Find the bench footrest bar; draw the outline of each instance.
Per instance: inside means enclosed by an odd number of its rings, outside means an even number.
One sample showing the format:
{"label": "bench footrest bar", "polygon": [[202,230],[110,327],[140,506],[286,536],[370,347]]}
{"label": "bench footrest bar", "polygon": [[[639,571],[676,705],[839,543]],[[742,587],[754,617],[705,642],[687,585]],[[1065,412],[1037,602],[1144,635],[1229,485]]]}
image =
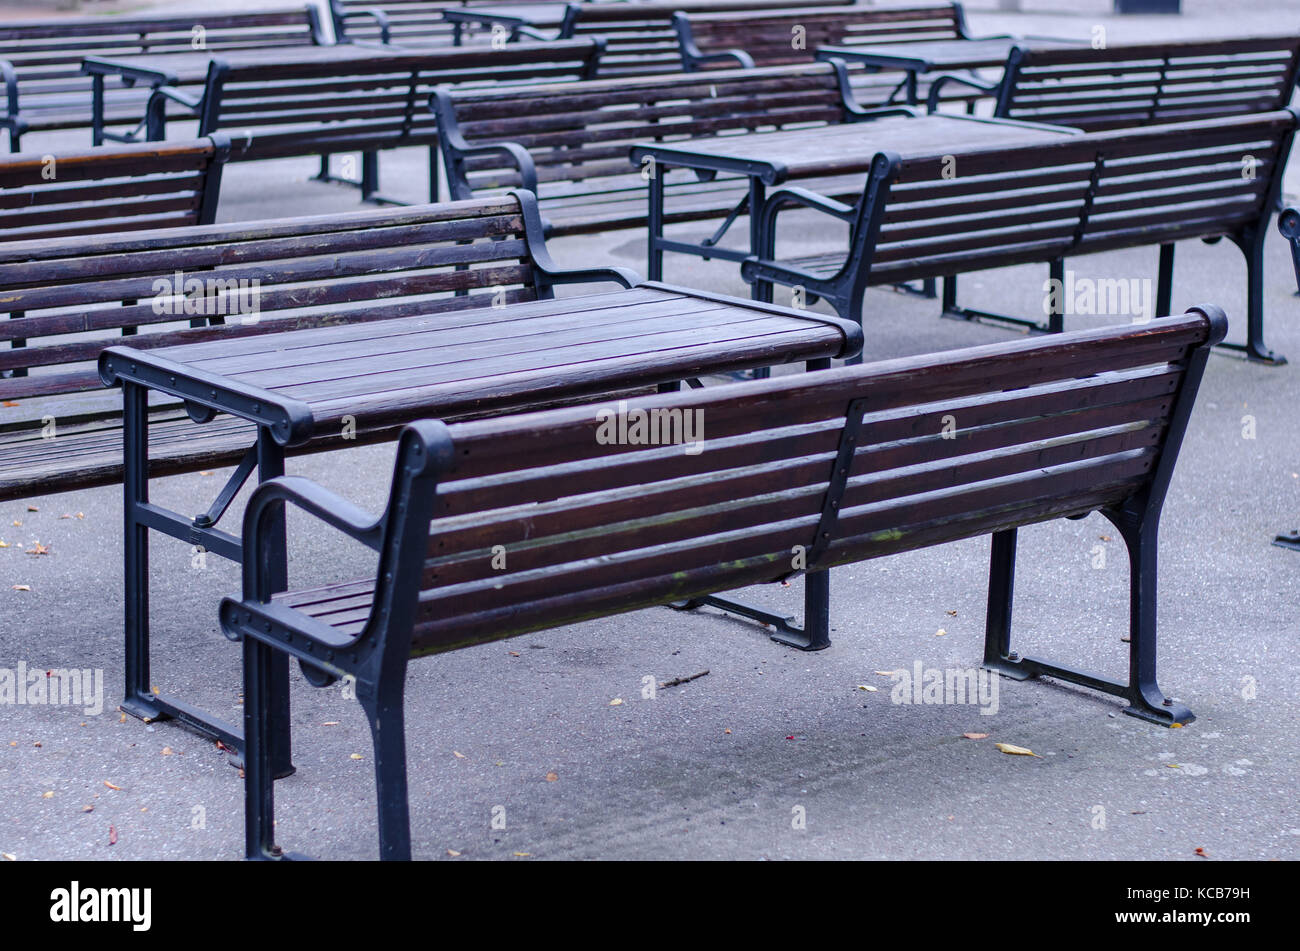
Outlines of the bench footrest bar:
{"label": "bench footrest bar", "polygon": [[1054,664],[1035,657],[1013,655],[1014,659],[1007,657],[985,661],[983,667],[1017,680],[1024,680],[1040,676],[1046,676],[1089,688],[1128,700],[1130,705],[1124,712],[1132,716],[1167,727],[1184,725],[1195,720],[1194,714],[1183,704],[1171,699],[1158,706],[1151,704],[1140,690],[1130,685],[1117,682],[1092,673]]}
{"label": "bench footrest bar", "polygon": [[[235,752],[231,759],[231,765],[242,768],[245,749],[244,733],[239,727],[182,701],[162,695],[138,695],[125,699],[120,706],[120,710],[146,722],[173,720],[187,730],[212,741],[218,741]],[[293,774],[296,768],[289,763],[275,771],[275,779],[283,778]]]}
{"label": "bench footrest bar", "polygon": [[1048,324],[1025,318],[968,308],[961,306],[949,306],[944,308],[942,316],[946,318],[1013,326],[1026,329],[1032,333],[1046,333],[1053,332],[1053,328]]}
{"label": "bench footrest bar", "polygon": [[806,630],[792,623],[793,616],[775,614],[745,603],[715,596],[708,596],[670,604],[676,610],[693,610],[703,606],[711,606],[732,614],[736,614],[775,628],[775,632],[770,635],[772,640],[788,646],[807,651],[823,650],[830,646],[830,639],[817,639],[809,635]]}
{"label": "bench footrest bar", "polygon": [[1291,550],[1300,551],[1300,530],[1290,532],[1277,535],[1273,540],[1272,544],[1279,547],[1286,548]]}

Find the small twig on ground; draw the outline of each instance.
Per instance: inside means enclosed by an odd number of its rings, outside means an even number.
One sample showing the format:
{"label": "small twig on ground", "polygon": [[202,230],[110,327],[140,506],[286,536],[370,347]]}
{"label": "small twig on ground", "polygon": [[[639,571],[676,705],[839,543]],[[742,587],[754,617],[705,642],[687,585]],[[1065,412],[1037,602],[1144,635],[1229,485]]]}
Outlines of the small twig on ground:
{"label": "small twig on ground", "polygon": [[687,683],[707,675],[711,672],[707,669],[698,673],[688,676],[675,678],[668,681],[659,683],[659,688],[662,689],[676,686]]}

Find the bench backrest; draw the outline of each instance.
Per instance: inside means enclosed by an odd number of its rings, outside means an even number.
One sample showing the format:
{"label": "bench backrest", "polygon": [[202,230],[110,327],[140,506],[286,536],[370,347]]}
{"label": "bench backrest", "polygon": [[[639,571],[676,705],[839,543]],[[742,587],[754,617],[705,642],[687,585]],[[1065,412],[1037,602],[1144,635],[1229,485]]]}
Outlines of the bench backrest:
{"label": "bench backrest", "polygon": [[[438,89],[432,102],[443,130],[455,130],[467,143],[514,142],[528,151],[536,168],[538,182],[585,181],[635,173],[627,154],[636,142],[682,139],[731,131],[773,129],[802,124],[838,123],[846,118],[840,71],[831,63],[762,70],[733,70],[651,77],[629,77],[550,86],[523,86],[494,90]],[[496,155],[463,160],[444,151],[453,195],[468,197],[474,190],[519,184],[519,176]]]}
{"label": "bench backrest", "polygon": [[[684,9],[696,13],[788,10],[799,7],[830,6],[823,0],[688,0],[682,2],[588,3],[568,3],[559,32],[559,37],[594,36],[602,38],[605,44],[598,70],[598,76],[640,75],[681,71],[683,65],[674,14]],[[846,5],[854,0],[843,0]]]}
{"label": "bench backrest", "polygon": [[231,148],[223,135],[187,142],[151,143],[52,153],[23,153],[0,155],[0,243],[33,241],[53,237],[94,235],[208,223],[215,219],[222,168]]}
{"label": "bench backrest", "polygon": [[[363,150],[366,145],[381,148],[434,142],[436,124],[427,104],[432,89],[446,84],[495,86],[501,84],[580,79],[593,73],[600,49],[599,42],[588,38],[553,42],[508,44],[500,48],[472,47],[414,51],[398,54],[377,53],[373,58],[314,63],[237,65],[215,61],[211,64],[200,117],[200,133],[224,130],[231,132],[236,158],[274,157],[280,155],[315,154],[324,138],[339,151]],[[236,132],[252,129],[252,137],[236,136]]]}
{"label": "bench backrest", "polygon": [[[212,50],[309,45],[323,40],[316,6],[265,12],[229,13],[202,12],[131,17],[102,16],[40,21],[20,21],[0,24],[0,61],[6,61],[14,67],[23,99],[38,93],[72,93],[91,90],[91,78],[80,74],[81,61],[87,56],[123,56],[147,53],[189,52],[199,43]],[[89,118],[90,99],[87,95],[87,122]]]}
{"label": "bench backrest", "polygon": [[[0,400],[16,400],[96,389],[101,385],[93,362],[104,348],[121,342],[123,329],[140,332],[131,338],[132,347],[149,348],[219,338],[231,340],[284,330],[434,313],[534,299],[551,293],[537,279],[529,239],[541,237],[531,196],[506,195],[498,199],[276,220],[149,231],[131,235],[0,243],[0,289],[9,310],[24,316],[0,321],[0,370],[27,369],[26,378],[0,378]],[[26,346],[11,348],[12,341],[26,338]]]}
{"label": "bench backrest", "polygon": [[1066,125],[1090,131],[1231,115],[1245,115],[1284,108],[1290,101],[1300,67],[1300,35],[1116,45],[1103,49],[1014,49],[1009,57],[995,112],[1002,117]]}
{"label": "bench backrest", "polygon": [[804,565],[818,569],[1137,501],[1158,514],[1210,345],[1223,337],[1227,321],[1217,308],[1205,307],[1138,326],[1111,327],[780,378],[446,426],[430,421],[406,430],[391,497],[374,614],[342,604],[333,620],[345,635],[390,626],[393,651],[424,654],[782,578]]}
{"label": "bench backrest", "polygon": [[[503,5],[492,0],[330,0],[336,35],[350,40],[379,41],[381,37],[380,31],[374,20],[369,18],[345,18],[344,14],[376,9],[386,15],[390,30],[390,42],[395,45],[409,43],[422,47],[432,45],[451,45],[453,28],[451,23],[442,17],[442,10],[449,8]],[[559,6],[567,0],[510,0],[509,7],[536,5]]]}
{"label": "bench backrest", "polygon": [[687,11],[677,20],[679,40],[683,45],[692,44],[705,54],[734,49],[742,50],[750,55],[757,66],[806,62],[812,59],[820,46],[848,46],[959,39],[967,36],[961,5],[954,3],[938,5],[826,7],[763,13],[698,13]]}
{"label": "bench backrest", "polygon": [[907,159],[878,155],[861,208],[851,260],[869,262],[869,284],[880,284],[1127,247],[1146,246],[1211,235],[1235,236],[1266,221],[1281,184],[1281,175],[1297,125],[1297,112],[1289,109],[1259,115],[1083,134],[1025,148],[1006,147]]}

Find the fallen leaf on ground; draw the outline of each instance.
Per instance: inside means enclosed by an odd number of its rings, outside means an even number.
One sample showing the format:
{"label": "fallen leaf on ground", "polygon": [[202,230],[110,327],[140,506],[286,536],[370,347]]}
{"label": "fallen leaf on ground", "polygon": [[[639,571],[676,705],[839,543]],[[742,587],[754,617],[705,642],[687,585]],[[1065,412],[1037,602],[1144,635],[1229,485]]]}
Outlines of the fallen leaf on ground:
{"label": "fallen leaf on ground", "polygon": [[941,628],[936,631],[935,636],[945,636],[947,633],[945,628]]}
{"label": "fallen leaf on ground", "polygon": [[118,840],[118,836],[117,831],[114,825],[110,825],[109,830],[109,845],[111,846],[116,844]]}
{"label": "fallen leaf on ground", "polygon": [[89,804],[85,806],[84,805],[81,811],[84,813],[94,812],[94,806]]}
{"label": "fallen leaf on ground", "polygon": [[622,705],[624,702],[622,698],[615,698],[609,702],[609,706],[615,706]]}
{"label": "fallen leaf on ground", "polygon": [[548,782],[554,782],[558,781],[558,774],[553,771],[546,773],[545,780]]}
{"label": "fallen leaf on ground", "polygon": [[363,755],[356,753],[352,753],[354,754],[350,754],[350,758],[354,760],[363,760]]}
{"label": "fallen leaf on ground", "polygon": [[521,656],[519,652],[515,651],[508,651],[509,656],[516,657],[517,657]]}
{"label": "fallen leaf on ground", "polygon": [[878,687],[862,684],[856,686],[858,690],[872,692],[878,692]]}
{"label": "fallen leaf on ground", "polygon": [[0,854],[5,860],[10,861],[17,861],[16,855],[9,853],[5,852]]}
{"label": "fallen leaf on ground", "polygon": [[1203,847],[1197,847],[1194,851],[1195,855],[1205,858],[1209,857],[1207,852],[1205,851]]}
{"label": "fallen leaf on ground", "polygon": [[29,592],[32,590],[30,585],[22,584],[16,584],[12,586],[12,590]]}
{"label": "fallen leaf on ground", "polygon": [[1005,754],[1037,757],[1038,755],[1029,749],[1005,743],[1000,742],[995,744],[998,749]]}
{"label": "fallen leaf on ground", "polygon": [[877,675],[891,677],[895,675],[899,671],[876,670],[872,672]]}
{"label": "fallen leaf on ground", "polygon": [[725,730],[724,728],[724,734],[731,734],[732,732],[730,728],[726,728]]}
{"label": "fallen leaf on ground", "polygon": [[174,751],[169,746],[162,748],[161,755],[165,756],[169,756],[174,755]]}
{"label": "fallen leaf on ground", "polygon": [[339,721],[326,721],[321,725],[326,726],[335,726],[339,725]]}
{"label": "fallen leaf on ground", "polygon": [[0,539],[0,548],[4,548],[11,547],[9,544],[2,539]]}
{"label": "fallen leaf on ground", "polygon": [[22,404],[17,401],[7,400],[3,402],[3,406],[8,407],[16,407]]}
{"label": "fallen leaf on ground", "polygon": [[955,610],[948,610],[944,612],[949,616],[956,616],[958,612]]}
{"label": "fallen leaf on ground", "polygon": [[453,755],[457,758],[464,759],[468,757],[458,751],[453,750]]}
{"label": "fallen leaf on ground", "polygon": [[37,506],[29,505],[25,508],[29,512],[39,512],[39,508]]}
{"label": "fallen leaf on ground", "polygon": [[978,740],[988,738],[989,734],[976,732],[967,732],[962,734],[962,737],[973,740]]}
{"label": "fallen leaf on ground", "polygon": [[119,791],[123,788],[111,782],[106,780],[103,784],[108,788]]}
{"label": "fallen leaf on ground", "polygon": [[54,791],[47,791],[42,794],[42,798],[49,799],[54,797]]}
{"label": "fallen leaf on ground", "polygon": [[38,556],[49,554],[49,548],[38,542],[34,542],[34,548],[26,550],[26,554]]}
{"label": "fallen leaf on ground", "polygon": [[447,849],[446,854],[451,857],[459,857],[462,853],[458,851],[451,849]]}
{"label": "fallen leaf on ground", "polygon": [[514,856],[519,857],[531,857],[531,853],[521,852],[513,852]]}

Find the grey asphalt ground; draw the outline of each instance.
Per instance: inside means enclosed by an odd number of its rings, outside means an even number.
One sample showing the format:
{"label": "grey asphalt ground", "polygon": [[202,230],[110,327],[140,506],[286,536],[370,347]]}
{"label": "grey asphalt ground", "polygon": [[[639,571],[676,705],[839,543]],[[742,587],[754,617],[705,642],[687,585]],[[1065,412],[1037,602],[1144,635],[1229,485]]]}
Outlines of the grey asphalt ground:
{"label": "grey asphalt ground", "polygon": [[[1271,369],[1219,354],[1212,358],[1164,513],[1161,553],[1161,685],[1199,714],[1188,728],[1168,731],[1122,715],[1119,702],[1052,682],[1000,682],[998,713],[984,716],[975,705],[895,705],[888,670],[974,667],[980,661],[988,540],[977,539],[835,570],[832,581],[832,649],[809,655],[775,645],[758,626],[708,610],[687,614],[657,609],[537,634],[411,664],[406,695],[414,852],[418,859],[715,859],[1204,859],[1300,858],[1300,815],[1296,814],[1300,554],[1269,545],[1275,532],[1300,526],[1300,362]],[[145,724],[115,711],[122,692],[120,490],[109,488],[0,504],[0,668],[100,668],[107,680],[103,713],[29,705],[0,708],[0,851],[6,859],[238,859],[242,848],[242,784],[223,751],[170,723]],[[1094,516],[1022,531],[1014,647],[1121,677],[1124,673],[1127,575],[1122,548],[1109,524]],[[276,785],[280,845],[326,859],[367,859],[377,855],[371,749],[361,710],[337,688],[313,689],[295,674],[293,688],[294,776]],[[155,684],[229,718],[240,716],[238,652],[217,630],[217,599],[239,590],[236,570],[214,557],[196,566],[186,545],[154,541]],[[1277,30],[1300,23],[1300,5],[1243,4],[1233,12],[1191,1],[1184,19],[1104,17],[1105,4],[1040,4],[1033,15],[970,13],[975,30],[1084,35],[1099,21],[1117,37]],[[232,166],[220,217],[235,220],[357,208],[353,191],[310,181],[314,159]],[[938,318],[935,301],[871,290],[866,314],[869,360],[1007,340],[1011,331]],[[1231,245],[1179,245],[1174,309],[1211,301],[1239,322],[1244,312],[1244,262]],[[381,507],[390,475],[390,447],[293,460],[290,467],[371,508]],[[292,579],[304,584],[359,576],[371,567],[365,554],[291,515]],[[1271,347],[1300,361],[1300,302],[1283,240],[1269,235],[1266,326]],[[1016,268],[963,278],[963,302],[1013,313],[1040,313],[1045,268]],[[644,236],[629,233],[553,242],[561,264],[617,263],[644,270]],[[1155,278],[1155,248],[1070,260],[1078,276]],[[734,266],[670,257],[669,281],[745,295]],[[222,482],[224,472],[156,481],[155,501],[197,512]],[[415,201],[424,196],[423,152],[384,156],[383,189]],[[796,614],[801,604],[798,585],[747,590],[749,600]],[[793,219],[792,238],[807,245],[834,241],[815,221]],[[709,671],[707,676],[642,699],[643,677],[663,681]],[[1034,757],[999,753],[996,741],[1032,749]]]}

